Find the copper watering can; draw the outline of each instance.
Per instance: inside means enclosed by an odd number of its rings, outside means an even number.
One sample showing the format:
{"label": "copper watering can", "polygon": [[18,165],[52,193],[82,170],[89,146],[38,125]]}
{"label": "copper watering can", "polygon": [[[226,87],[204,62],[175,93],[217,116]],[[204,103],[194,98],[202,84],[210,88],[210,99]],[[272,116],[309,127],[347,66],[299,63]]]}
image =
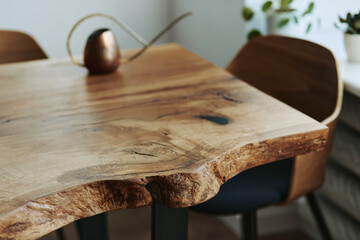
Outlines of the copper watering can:
{"label": "copper watering can", "polygon": [[[178,22],[188,16],[192,15],[192,12],[187,12],[174,20],[157,35],[149,42],[146,41],[139,35],[126,25],[112,16],[104,13],[96,13],[88,15],[79,20],[72,28],[67,39],[67,50],[72,62],[78,66],[85,67],[93,74],[102,74],[114,72],[121,64],[127,63],[137,58],[143,53],[155,42]],[[143,48],[129,58],[123,59],[122,60],[120,50],[114,35],[111,30],[104,28],[96,30],[88,37],[84,53],[84,64],[75,59],[70,48],[70,40],[75,29],[84,21],[95,16],[99,16],[108,18],[112,20],[143,46]]]}

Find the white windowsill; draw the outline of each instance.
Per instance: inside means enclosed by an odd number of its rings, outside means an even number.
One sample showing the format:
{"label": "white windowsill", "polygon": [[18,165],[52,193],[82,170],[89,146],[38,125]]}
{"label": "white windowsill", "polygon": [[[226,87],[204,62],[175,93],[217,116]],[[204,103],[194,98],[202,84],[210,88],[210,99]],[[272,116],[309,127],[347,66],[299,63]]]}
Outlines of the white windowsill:
{"label": "white windowsill", "polygon": [[348,62],[347,60],[343,59],[339,61],[340,69],[340,73],[343,79],[344,83],[344,88],[348,91],[357,96],[360,97],[360,63],[356,63]]}

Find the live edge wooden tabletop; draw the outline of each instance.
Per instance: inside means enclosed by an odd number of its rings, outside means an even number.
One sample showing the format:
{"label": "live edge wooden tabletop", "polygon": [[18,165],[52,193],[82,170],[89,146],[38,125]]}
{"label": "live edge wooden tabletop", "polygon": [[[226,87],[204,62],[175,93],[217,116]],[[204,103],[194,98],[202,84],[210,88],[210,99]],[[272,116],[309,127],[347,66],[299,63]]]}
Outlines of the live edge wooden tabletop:
{"label": "live edge wooden tabletop", "polygon": [[327,136],[327,127],[252,87],[176,44],[169,44],[152,48],[141,57],[133,62],[120,67],[117,73],[100,76],[88,76],[86,70],[71,64],[69,60],[46,60],[4,65],[0,66],[0,239],[34,239],[78,219],[114,209],[133,208],[151,204],[154,199],[171,207],[185,207],[200,203],[214,196],[225,181],[242,171],[258,165],[320,149],[325,143]]}

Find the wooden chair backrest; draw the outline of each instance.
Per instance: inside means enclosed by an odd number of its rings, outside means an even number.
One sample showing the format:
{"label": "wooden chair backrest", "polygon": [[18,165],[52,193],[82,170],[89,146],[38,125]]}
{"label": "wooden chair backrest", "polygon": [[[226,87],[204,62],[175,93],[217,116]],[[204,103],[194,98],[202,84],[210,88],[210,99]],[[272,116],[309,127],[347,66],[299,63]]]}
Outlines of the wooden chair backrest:
{"label": "wooden chair backrest", "polygon": [[46,59],[47,57],[45,53],[33,38],[26,34],[21,32],[11,31],[4,31],[0,30],[0,64],[17,62],[33,60],[42,59]]}
{"label": "wooden chair backrest", "polygon": [[277,36],[267,36],[251,39],[229,64],[226,69],[235,76],[242,80],[298,110],[319,121],[325,124],[329,127],[329,136],[325,149],[319,152],[311,153],[301,156],[297,156],[295,161],[293,175],[288,197],[285,202],[287,202],[312,191],[321,186],[324,180],[327,161],[329,156],[333,140],[333,136],[342,101],[342,83],[338,73],[337,63],[331,51],[319,45],[303,40],[293,38]]}

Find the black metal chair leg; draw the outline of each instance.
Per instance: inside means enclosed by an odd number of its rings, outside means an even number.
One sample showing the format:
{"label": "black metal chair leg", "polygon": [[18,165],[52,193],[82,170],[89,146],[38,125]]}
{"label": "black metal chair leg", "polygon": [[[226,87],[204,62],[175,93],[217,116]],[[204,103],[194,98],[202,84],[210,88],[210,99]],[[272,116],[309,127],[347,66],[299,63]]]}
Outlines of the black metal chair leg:
{"label": "black metal chair leg", "polygon": [[106,214],[104,213],[102,214],[97,215],[87,218],[81,219],[76,222],[80,237],[81,240],[108,240],[107,227]]}
{"label": "black metal chair leg", "polygon": [[65,240],[64,233],[63,234],[63,229],[62,228],[57,230],[56,229],[57,239],[60,240]]}
{"label": "black metal chair leg", "polygon": [[151,240],[188,240],[188,208],[169,208],[165,206],[155,202],[152,206],[151,225]]}
{"label": "black metal chair leg", "polygon": [[257,219],[256,210],[251,210],[253,211],[246,212],[242,214],[243,216],[243,236],[244,240],[257,240]]}
{"label": "black metal chair leg", "polygon": [[326,240],[332,240],[332,239],[331,235],[327,226],[320,208],[316,199],[313,193],[309,193],[311,194],[307,194],[306,197],[308,204],[309,204],[312,211],[314,218],[315,216],[316,221],[321,233],[323,239]]}

